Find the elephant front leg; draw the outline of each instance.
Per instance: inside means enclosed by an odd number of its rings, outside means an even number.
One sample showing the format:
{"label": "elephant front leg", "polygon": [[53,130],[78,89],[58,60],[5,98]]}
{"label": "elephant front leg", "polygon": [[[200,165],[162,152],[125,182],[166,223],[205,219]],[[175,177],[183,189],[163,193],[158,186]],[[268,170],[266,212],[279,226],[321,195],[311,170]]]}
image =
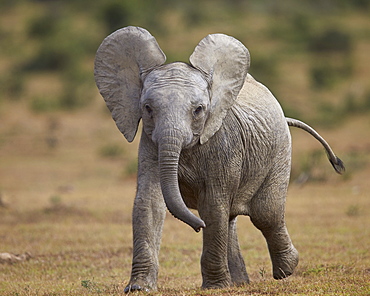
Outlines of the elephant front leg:
{"label": "elephant front leg", "polygon": [[232,284],[231,277],[228,266],[228,218],[229,220],[228,213],[225,213],[224,209],[212,209],[207,214],[200,212],[201,218],[206,222],[206,227],[203,231],[203,250],[201,258],[201,268],[203,281],[202,288],[221,288],[229,286]]}
{"label": "elephant front leg", "polygon": [[131,278],[129,283],[125,289],[126,293],[133,291],[145,291],[154,290],[157,288],[158,268],[159,268],[158,257],[162,232],[163,224],[165,216],[165,207],[159,186],[152,184],[150,191],[142,189],[139,185],[138,193],[135,199],[133,214],[133,256]]}

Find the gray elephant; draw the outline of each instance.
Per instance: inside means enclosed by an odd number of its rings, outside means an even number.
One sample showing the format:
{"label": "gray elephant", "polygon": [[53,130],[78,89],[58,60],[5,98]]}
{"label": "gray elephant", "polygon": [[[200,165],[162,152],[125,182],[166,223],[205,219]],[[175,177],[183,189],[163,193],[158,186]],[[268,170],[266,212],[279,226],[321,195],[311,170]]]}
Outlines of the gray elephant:
{"label": "gray elephant", "polygon": [[[136,27],[125,27],[109,35],[102,43],[97,52],[95,62],[95,80],[118,128],[130,143],[134,138],[141,118],[143,126],[139,150],[137,191],[133,211],[133,257],[131,279],[124,292],[157,289],[158,256],[166,207],[172,215],[191,226],[197,232],[203,229],[203,249],[201,258],[202,288],[218,288],[234,285],[243,285],[249,281],[237,238],[236,221],[238,215],[247,215],[266,239],[272,262],[274,279],[281,279],[291,275],[298,262],[298,253],[291,241],[285,223],[285,204],[291,164],[291,140],[288,125],[301,127],[315,136],[326,148],[330,161],[339,173],[344,170],[342,162],[337,158],[324,140],[311,128],[298,120],[286,118],[278,102],[266,87],[255,80],[248,72],[250,61],[249,52],[242,43],[232,37],[221,34],[208,35],[198,44],[190,58],[190,64],[179,62],[165,64],[166,57],[151,34],[144,29]],[[188,209],[197,209],[200,218]]]}

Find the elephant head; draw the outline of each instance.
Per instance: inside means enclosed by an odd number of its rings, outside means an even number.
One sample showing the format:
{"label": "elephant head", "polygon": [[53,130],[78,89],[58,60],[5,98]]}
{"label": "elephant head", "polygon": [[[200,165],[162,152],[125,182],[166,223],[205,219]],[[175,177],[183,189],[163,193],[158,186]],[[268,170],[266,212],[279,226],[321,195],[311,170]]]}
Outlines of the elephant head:
{"label": "elephant head", "polygon": [[144,29],[136,27],[125,27],[109,35],[102,43],[97,52],[95,62],[95,81],[115,121],[118,128],[129,142],[134,139],[141,117],[144,131],[158,147],[158,155],[161,187],[167,208],[175,217],[190,225],[194,230],[198,231],[206,226],[204,222],[188,210],[181,196],[178,181],[178,163],[182,149],[188,149],[194,145],[203,145],[219,130],[226,115],[236,99],[244,83],[249,67],[249,52],[237,39],[221,34],[213,34],[206,37],[198,44],[190,58],[190,64],[180,63],[165,64],[166,58],[153,36]]}

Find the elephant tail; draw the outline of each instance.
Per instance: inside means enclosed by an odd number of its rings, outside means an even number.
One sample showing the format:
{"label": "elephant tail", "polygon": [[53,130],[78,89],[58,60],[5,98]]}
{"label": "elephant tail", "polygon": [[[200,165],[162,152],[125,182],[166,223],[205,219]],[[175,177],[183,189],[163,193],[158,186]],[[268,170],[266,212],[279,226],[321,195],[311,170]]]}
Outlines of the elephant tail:
{"label": "elephant tail", "polygon": [[287,122],[288,126],[290,126],[300,128],[304,130],[310,134],[315,138],[322,144],[326,151],[329,160],[335,170],[338,174],[342,174],[345,172],[345,168],[343,163],[342,160],[337,157],[329,145],[322,136],[318,133],[311,127],[305,123],[296,119],[294,119],[286,117]]}

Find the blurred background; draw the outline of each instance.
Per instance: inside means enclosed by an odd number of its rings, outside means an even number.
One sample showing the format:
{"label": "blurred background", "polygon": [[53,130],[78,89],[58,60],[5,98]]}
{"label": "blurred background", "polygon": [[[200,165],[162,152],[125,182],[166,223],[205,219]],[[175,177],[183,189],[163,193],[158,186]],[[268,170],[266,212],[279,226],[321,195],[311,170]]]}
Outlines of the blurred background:
{"label": "blurred background", "polygon": [[108,197],[110,188],[127,180],[135,180],[137,141],[128,145],[116,128],[94,83],[93,72],[94,55],[102,40],[115,30],[128,25],[144,27],[154,35],[167,57],[167,62],[187,61],[194,48],[202,38],[211,33],[224,33],[235,37],[244,43],[251,53],[250,73],[272,91],[283,107],[287,116],[299,118],[317,129],[332,145],[334,149],[347,165],[347,173],[341,180],[333,173],[320,146],[310,137],[299,131],[293,131],[294,151],[292,181],[300,183],[356,180],[356,174],[366,177],[369,171],[370,128],[370,2],[366,0],[287,0],[283,1],[201,0],[194,1],[166,0],[102,0],[98,1],[70,0],[1,0],[0,6],[0,191],[2,204],[13,204],[22,208],[23,200],[27,200],[27,207],[33,204],[57,204],[62,200],[69,200],[64,195],[73,193],[88,197],[99,195]]}
{"label": "blurred background", "polygon": [[[325,137],[346,166],[346,173],[342,176],[335,174],[318,142],[305,132],[292,128],[293,152],[291,184],[288,195],[287,218],[290,231],[302,258],[292,285],[297,294],[333,294],[330,285],[335,284],[340,292],[352,278],[354,290],[368,285],[369,266],[370,86],[370,0],[288,0],[278,1],[256,0],[37,0],[0,0],[0,252],[33,255],[28,263],[11,265],[0,264],[0,290],[6,294],[49,295],[51,290],[61,295],[90,295],[102,288],[93,285],[94,278],[109,290],[123,280],[121,291],[130,274],[132,242],[131,229],[131,212],[136,186],[138,136],[130,145],[120,134],[95,86],[93,72],[95,52],[104,38],[117,29],[130,25],[143,27],[153,34],[167,56],[167,62],[178,61],[186,62],[200,40],[210,33],[224,33],[235,37],[245,44],[251,55],[251,74],[270,89],[282,105],[286,115],[304,120]],[[160,286],[180,289],[200,286],[199,257],[201,250],[201,236],[196,236],[190,228],[168,215],[163,236]],[[238,225],[241,232],[240,241],[252,279],[265,285],[265,271],[270,272],[270,263],[263,238],[247,219],[240,219]],[[307,283],[307,289],[296,290],[300,283]],[[351,290],[348,294],[359,294]]]}

